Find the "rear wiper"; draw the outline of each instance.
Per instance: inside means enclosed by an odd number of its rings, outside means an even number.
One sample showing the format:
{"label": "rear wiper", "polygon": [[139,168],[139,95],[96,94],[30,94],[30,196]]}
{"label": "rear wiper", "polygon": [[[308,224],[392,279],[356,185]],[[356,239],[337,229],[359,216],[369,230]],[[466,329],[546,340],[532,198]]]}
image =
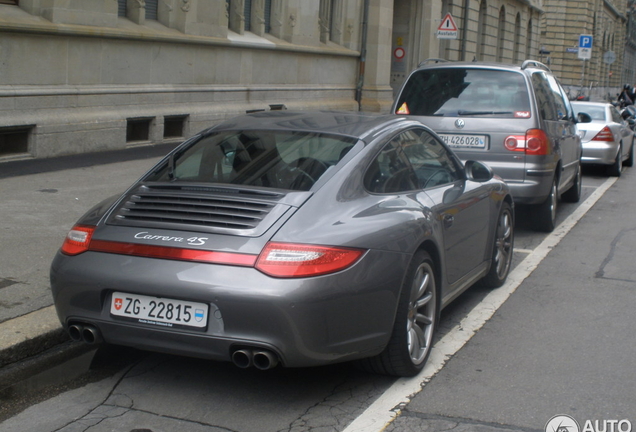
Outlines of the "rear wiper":
{"label": "rear wiper", "polygon": [[470,116],[473,115],[498,115],[509,114],[513,114],[513,112],[509,111],[470,111],[458,110],[458,115]]}

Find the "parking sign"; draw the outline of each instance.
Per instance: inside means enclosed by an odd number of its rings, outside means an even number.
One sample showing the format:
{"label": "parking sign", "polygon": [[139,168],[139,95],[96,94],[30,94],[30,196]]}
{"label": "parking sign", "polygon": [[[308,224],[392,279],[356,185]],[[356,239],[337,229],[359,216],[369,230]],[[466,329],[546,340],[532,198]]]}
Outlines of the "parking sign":
{"label": "parking sign", "polygon": [[579,43],[578,58],[581,59],[591,59],[591,55],[593,42],[593,35],[580,35],[579,39]]}

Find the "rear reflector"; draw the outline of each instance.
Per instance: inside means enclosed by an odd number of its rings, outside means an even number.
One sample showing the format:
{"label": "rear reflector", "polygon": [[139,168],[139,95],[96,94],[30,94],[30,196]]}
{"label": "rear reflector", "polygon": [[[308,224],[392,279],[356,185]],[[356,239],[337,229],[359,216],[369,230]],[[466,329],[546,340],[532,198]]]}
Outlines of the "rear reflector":
{"label": "rear reflector", "polygon": [[154,258],[177,260],[198,262],[252,267],[256,261],[257,255],[188,249],[118,242],[99,240],[93,240],[90,245],[89,250],[99,252]]}
{"label": "rear reflector", "polygon": [[307,277],[328,274],[343,270],[352,265],[364,254],[364,250],[359,249],[280,243],[268,243],[260,255],[256,263],[256,269],[268,275],[275,277]]}

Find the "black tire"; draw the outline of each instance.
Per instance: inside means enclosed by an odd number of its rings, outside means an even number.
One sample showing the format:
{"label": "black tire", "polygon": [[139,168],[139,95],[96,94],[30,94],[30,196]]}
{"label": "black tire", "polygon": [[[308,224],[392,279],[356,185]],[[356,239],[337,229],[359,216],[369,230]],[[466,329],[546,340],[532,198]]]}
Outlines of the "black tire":
{"label": "black tire", "polygon": [[361,360],[357,364],[362,368],[371,372],[395,376],[406,377],[414,376],[422,370],[431,352],[433,339],[439,318],[439,299],[434,270],[434,263],[427,252],[420,250],[414,256],[408,269],[400,294],[394,326],[390,340],[383,352],[374,357]]}
{"label": "black tire", "polygon": [[574,203],[579,202],[581,197],[582,183],[582,171],[580,162],[579,162],[572,187],[562,194],[562,199],[565,201]]}
{"label": "black tire", "polygon": [[620,146],[616,158],[613,164],[609,166],[608,165],[607,171],[608,175],[616,177],[620,177],[622,173],[622,146]]}
{"label": "black tire", "polygon": [[514,244],[514,218],[511,205],[504,201],[499,215],[493,241],[493,247],[491,267],[487,275],[481,280],[480,285],[490,288],[496,288],[502,286],[506,280],[510,270],[512,261]]}
{"label": "black tire", "polygon": [[553,179],[549,195],[544,202],[536,206],[534,210],[534,228],[536,231],[547,232],[552,232],[556,225],[556,216],[558,204],[558,189],[556,175]]}
{"label": "black tire", "polygon": [[624,161],[624,166],[631,167],[633,167],[634,163],[634,142],[632,139],[632,143],[631,145],[629,154],[628,158]]}

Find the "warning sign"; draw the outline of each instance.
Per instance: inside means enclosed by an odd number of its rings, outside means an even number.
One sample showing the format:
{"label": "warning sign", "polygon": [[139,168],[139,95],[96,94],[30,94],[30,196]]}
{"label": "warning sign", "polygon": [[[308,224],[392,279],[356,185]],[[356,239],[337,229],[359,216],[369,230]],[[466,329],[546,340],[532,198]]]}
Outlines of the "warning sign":
{"label": "warning sign", "polygon": [[458,30],[454,20],[451,14],[447,13],[443,19],[440,25],[437,30],[437,38],[442,39],[457,39],[458,35]]}

